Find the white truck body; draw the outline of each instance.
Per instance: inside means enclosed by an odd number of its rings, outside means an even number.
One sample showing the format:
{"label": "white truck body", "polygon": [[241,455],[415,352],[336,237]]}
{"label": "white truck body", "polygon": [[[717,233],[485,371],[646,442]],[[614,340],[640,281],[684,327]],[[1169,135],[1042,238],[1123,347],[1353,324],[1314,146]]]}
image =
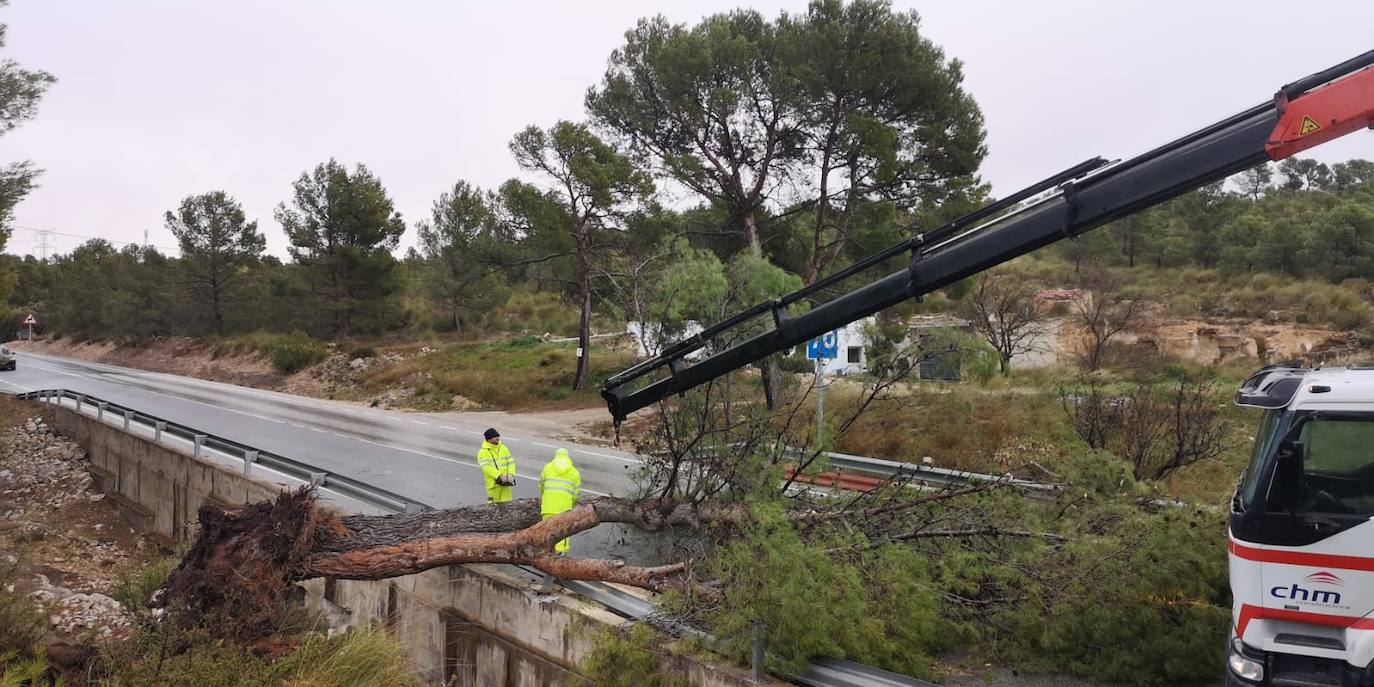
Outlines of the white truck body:
{"label": "white truck body", "polygon": [[1264,409],[1250,463],[1239,484],[1231,505],[1229,550],[1230,582],[1233,595],[1233,633],[1228,658],[1227,685],[1374,686],[1374,521],[1374,368],[1335,368],[1315,370],[1278,366],[1260,371],[1243,384],[1235,399],[1239,405]]}

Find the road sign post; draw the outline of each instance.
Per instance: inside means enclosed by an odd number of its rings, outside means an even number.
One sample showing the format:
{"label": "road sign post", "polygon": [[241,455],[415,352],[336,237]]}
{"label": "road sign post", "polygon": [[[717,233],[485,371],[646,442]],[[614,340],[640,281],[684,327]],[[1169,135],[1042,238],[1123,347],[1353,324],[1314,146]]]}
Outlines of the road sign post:
{"label": "road sign post", "polygon": [[833,330],[807,343],[807,357],[816,360],[817,415],[816,446],[820,446],[823,439],[824,429],[824,397],[826,360],[838,358],[838,330]]}
{"label": "road sign post", "polygon": [[39,324],[34,314],[29,312],[22,322],[26,327],[27,325],[28,340],[33,342],[33,329],[35,325]]}

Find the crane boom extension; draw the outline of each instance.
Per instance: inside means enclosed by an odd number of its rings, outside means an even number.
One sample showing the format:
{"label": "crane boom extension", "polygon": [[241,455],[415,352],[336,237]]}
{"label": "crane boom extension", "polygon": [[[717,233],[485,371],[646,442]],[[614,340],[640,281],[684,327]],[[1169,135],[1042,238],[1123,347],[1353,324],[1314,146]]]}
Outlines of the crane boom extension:
{"label": "crane boom extension", "polygon": [[[756,306],[673,345],[660,354],[608,379],[601,392],[616,423],[632,412],[722,376],[765,357],[912,298],[916,298],[1065,238],[1075,236],[1269,160],[1280,160],[1353,131],[1374,126],[1374,50],[1283,87],[1271,100],[1127,161],[1109,166],[1098,157],[945,225],[917,235],[796,292]],[[826,287],[908,252],[912,255],[908,267],[830,300],[792,318],[788,314],[788,306]],[[689,364],[686,357],[729,331],[771,312],[774,328]],[[988,219],[1030,197],[1056,187],[1058,191],[1004,216]],[[666,369],[668,374],[634,390],[635,381]]]}

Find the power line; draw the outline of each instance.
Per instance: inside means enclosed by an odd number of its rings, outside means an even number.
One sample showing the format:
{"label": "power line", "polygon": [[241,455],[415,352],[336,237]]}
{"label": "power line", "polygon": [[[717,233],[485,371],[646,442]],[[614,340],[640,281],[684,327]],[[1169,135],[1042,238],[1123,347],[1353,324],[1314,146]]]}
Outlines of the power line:
{"label": "power line", "polygon": [[53,233],[51,230],[40,230],[34,229],[33,231],[40,246],[40,260],[46,262],[48,253],[49,241]]}
{"label": "power line", "polygon": [[[15,224],[13,228],[34,232],[36,236],[41,233],[45,236],[60,236],[70,238],[86,240],[104,240],[118,247],[123,247],[131,245],[156,248],[162,251],[180,251],[179,247],[174,247],[159,245],[151,245],[147,243],[148,237],[147,230],[144,231],[144,240],[142,244],[137,241],[122,241],[114,240],[103,237],[81,235],[23,225]],[[47,246],[46,242],[40,245]]]}

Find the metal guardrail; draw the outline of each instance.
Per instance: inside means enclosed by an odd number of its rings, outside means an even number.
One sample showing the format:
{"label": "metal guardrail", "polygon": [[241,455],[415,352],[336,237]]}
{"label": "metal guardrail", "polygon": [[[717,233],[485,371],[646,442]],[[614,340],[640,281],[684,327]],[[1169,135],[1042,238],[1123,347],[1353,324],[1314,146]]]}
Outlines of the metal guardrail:
{"label": "metal guardrail", "polygon": [[1062,486],[996,475],[976,473],[937,467],[840,453],[829,452],[825,454],[829,459],[830,466],[840,470],[886,477],[905,477],[925,483],[952,486],[965,486],[973,484],[1006,481],[1008,485],[1029,491],[1049,494],[1059,491]]}
{"label": "metal guardrail", "polygon": [[794,683],[803,687],[939,687],[934,684],[850,661],[830,658],[815,659],[803,675],[793,677]]}
{"label": "metal guardrail", "polygon": [[[62,389],[47,389],[16,394],[17,398],[59,405],[70,399],[77,412],[104,422],[107,414],[116,421],[122,420],[125,432],[135,424],[150,429],[159,443],[165,434],[192,443],[194,455],[200,458],[206,448],[231,456],[238,455],[243,462],[245,475],[251,474],[252,465],[259,465],[285,475],[335,492],[387,512],[408,513],[435,510],[431,505],[274,453],[265,451],[89,395]],[[789,676],[796,684],[808,687],[938,687],[930,683],[852,662],[829,658],[818,658],[800,676]],[[572,592],[602,605],[622,617],[638,620],[654,614],[654,607],[648,601],[603,583],[583,581],[564,581],[559,584]],[[854,456],[843,456],[870,470],[932,468]],[[994,480],[998,477],[963,473],[974,477]],[[527,566],[514,566],[535,573]],[[695,634],[699,630],[684,628]]]}
{"label": "metal guardrail", "polygon": [[126,432],[135,424],[150,429],[159,443],[164,435],[179,438],[192,444],[194,455],[199,458],[206,449],[217,451],[228,456],[238,456],[243,462],[244,475],[251,475],[252,465],[259,465],[300,481],[324,488],[383,511],[398,513],[412,513],[435,509],[430,505],[343,475],[335,473],[271,452],[262,450],[90,395],[77,393],[64,389],[47,389],[17,394],[17,398],[61,405],[65,399],[73,401],[77,412],[85,415],[87,409],[93,409],[97,421],[103,421],[108,417],[123,421],[123,427]]}

